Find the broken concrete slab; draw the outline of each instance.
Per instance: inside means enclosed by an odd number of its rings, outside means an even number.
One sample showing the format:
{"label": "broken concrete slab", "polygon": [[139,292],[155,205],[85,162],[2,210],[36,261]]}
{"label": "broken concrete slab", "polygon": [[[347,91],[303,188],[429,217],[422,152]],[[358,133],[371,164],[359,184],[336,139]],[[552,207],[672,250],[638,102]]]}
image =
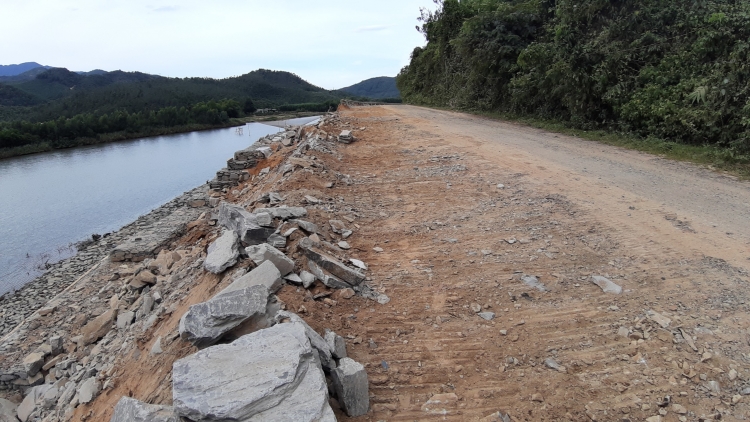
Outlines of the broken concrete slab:
{"label": "broken concrete slab", "polygon": [[592,276],[591,281],[602,289],[603,292],[607,293],[618,294],[622,294],[622,287],[613,282],[607,278],[602,276]]}
{"label": "broken concrete slab", "polygon": [[324,270],[350,284],[355,286],[361,284],[366,278],[365,274],[359,270],[352,269],[328,254],[317,248],[313,244],[309,239],[303,239],[299,244],[308,260],[312,261]]}
{"label": "broken concrete slab", "polygon": [[313,362],[313,349],[301,324],[280,324],[242,337],[230,344],[213,346],[175,362],[173,366],[173,401],[176,415],[193,420],[210,421],[234,420],[247,422],[257,415],[278,407],[291,397],[295,400],[306,397],[317,397],[316,403],[306,403],[295,411],[293,415],[308,416],[298,420],[313,421],[322,417],[327,399],[327,389],[322,375],[316,382],[305,381],[309,371],[314,378],[316,371],[320,371]]}
{"label": "broken concrete slab", "polygon": [[338,401],[344,411],[351,417],[356,417],[366,414],[369,410],[369,400],[368,379],[367,374],[363,366],[359,363],[347,357],[340,360],[337,368],[331,374],[331,376]]}
{"label": "broken concrete slab", "polygon": [[281,273],[273,262],[269,261],[265,261],[248,273],[234,281],[232,284],[223,290],[218,294],[222,294],[230,291],[242,289],[256,285],[263,285],[268,289],[270,293],[276,293],[283,285],[283,280],[281,276]]}
{"label": "broken concrete slab", "polygon": [[273,227],[263,227],[258,224],[256,216],[239,206],[222,202],[219,206],[219,213],[218,220],[219,224],[229,230],[235,231],[242,242],[248,245],[253,245],[263,243],[276,231]]}
{"label": "broken concrete slab", "polygon": [[262,264],[263,262],[270,261],[277,267],[282,276],[286,276],[294,270],[295,263],[292,259],[288,258],[285,254],[269,244],[259,244],[261,245],[248,246],[245,250],[250,259],[254,261],[258,265]]}
{"label": "broken concrete slab", "polygon": [[191,306],[187,312],[180,318],[179,329],[182,340],[189,341],[198,347],[207,347],[217,342],[227,333],[246,321],[256,319],[261,319],[265,317],[269,294],[268,288],[264,285],[255,285],[239,289],[224,291],[208,301]]}
{"label": "broken concrete slab", "polygon": [[109,422],[181,422],[180,418],[175,414],[174,410],[171,406],[167,406],[148,404],[129,397],[122,397],[118,402],[114,409],[113,415]]}

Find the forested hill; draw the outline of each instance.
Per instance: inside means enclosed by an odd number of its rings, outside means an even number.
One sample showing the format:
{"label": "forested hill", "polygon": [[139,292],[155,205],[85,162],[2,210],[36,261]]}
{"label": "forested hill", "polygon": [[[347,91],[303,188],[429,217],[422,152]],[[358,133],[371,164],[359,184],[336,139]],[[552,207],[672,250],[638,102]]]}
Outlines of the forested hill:
{"label": "forested hill", "polygon": [[436,12],[423,12],[421,29],[427,41],[426,47],[413,50],[411,61],[396,79],[405,102],[463,109],[493,110],[560,120],[579,128],[602,128],[694,144],[717,144],[739,154],[748,154],[750,147],[750,0],[695,0],[675,1],[653,0],[611,1],[593,0],[440,0]]}
{"label": "forested hill", "polygon": [[340,90],[360,97],[364,97],[372,99],[394,99],[402,97],[396,85],[395,77],[377,77],[375,78],[368,79],[354,85],[342,89]]}

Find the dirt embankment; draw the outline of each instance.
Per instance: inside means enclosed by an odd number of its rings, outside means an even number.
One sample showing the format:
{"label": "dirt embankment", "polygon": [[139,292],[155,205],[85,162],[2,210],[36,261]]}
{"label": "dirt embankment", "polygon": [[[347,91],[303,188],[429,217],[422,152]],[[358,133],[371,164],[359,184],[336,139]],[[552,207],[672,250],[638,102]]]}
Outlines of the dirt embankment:
{"label": "dirt embankment", "polygon": [[[607,183],[550,155],[530,154],[535,135],[520,127],[516,143],[497,144],[484,139],[503,129],[510,138],[514,130],[452,114],[396,106],[355,108],[342,111],[340,124],[325,131],[353,130],[358,142],[331,150],[310,152],[317,159],[285,176],[279,170],[285,163],[280,159],[267,177],[258,177],[225,194],[224,200],[247,205],[269,191],[280,192],[289,206],[306,205],[310,220],[321,228],[323,240],[340,241],[327,222],[332,219],[345,221],[353,231],[347,256],[367,262],[370,285],[392,299],[384,305],[358,296],[346,299],[318,284],[310,291],[286,285],[278,295],[288,309],[299,313],[315,330],[332,329],[346,338],[349,355],[366,366],[370,382],[371,412],[357,420],[480,420],[501,411],[517,421],[648,421],[746,420],[750,415],[750,345],[750,328],[746,239],[722,233],[744,233],[727,217],[713,227],[689,207],[676,210],[667,194],[660,203],[648,190]],[[108,420],[113,405],[125,394],[150,403],[171,404],[170,364],[195,350],[175,337],[179,319],[190,305],[208,299],[231,280],[205,273],[198,263],[218,231],[201,218],[170,249],[181,256],[165,280],[170,286],[157,321],[132,328],[132,335],[119,344],[103,345],[110,353],[102,359],[102,369],[113,380],[92,403],[78,406],[72,417],[82,420]],[[118,288],[112,272],[129,270],[115,265],[95,271],[90,283],[76,292],[90,299],[79,305],[81,314],[92,315],[107,307],[99,300]],[[20,356],[43,341],[48,333],[34,330],[17,345]],[[621,294],[606,293],[592,282],[592,275],[605,277],[623,288]],[[748,200],[747,187],[737,186],[734,195],[738,205]],[[80,363],[96,352],[90,347],[76,352]],[[443,122],[447,119],[466,125],[460,134]],[[156,340],[161,339],[162,354],[150,354]],[[320,200],[320,204],[307,204],[306,195]],[[696,173],[696,185],[710,183]],[[42,327],[54,312],[37,320]],[[71,318],[71,328],[85,318]]]}

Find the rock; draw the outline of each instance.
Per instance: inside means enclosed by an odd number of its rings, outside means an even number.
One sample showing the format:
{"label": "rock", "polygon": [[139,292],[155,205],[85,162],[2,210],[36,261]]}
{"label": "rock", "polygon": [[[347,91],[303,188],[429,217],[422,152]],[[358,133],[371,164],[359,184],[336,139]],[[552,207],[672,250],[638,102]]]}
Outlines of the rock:
{"label": "rock", "polygon": [[366,414],[369,410],[369,395],[367,374],[363,366],[359,363],[347,357],[340,360],[337,368],[331,372],[331,376],[338,401],[344,411],[351,417],[356,417]]}
{"label": "rock", "polygon": [[731,369],[728,374],[728,377],[730,381],[732,381],[736,380],[738,376],[738,372],[734,369]]}
{"label": "rock", "polygon": [[356,294],[354,290],[350,288],[346,288],[339,291],[339,298],[346,299],[350,299],[356,295],[354,294]]}
{"label": "rock", "polygon": [[274,218],[278,218],[283,220],[298,219],[307,216],[307,209],[300,207],[279,207],[277,208],[264,208],[256,209],[255,213],[265,212],[271,214]]}
{"label": "rock", "polygon": [[546,287],[540,282],[536,276],[523,276],[521,279],[523,283],[530,287],[534,288],[540,291],[545,292],[547,291]]}
{"label": "rock", "polygon": [[660,325],[664,329],[668,328],[672,320],[654,311],[650,310],[647,313],[648,318],[653,321]]}
{"label": "rock", "polygon": [[0,422],[17,422],[17,405],[10,401],[0,397]]}
{"label": "rock", "polygon": [[271,235],[267,238],[267,243],[277,248],[282,248],[286,247],[287,240],[285,236],[275,233]]}
{"label": "rock", "polygon": [[33,387],[29,390],[21,403],[17,408],[17,416],[21,422],[25,422],[29,420],[29,417],[42,403],[44,395],[52,386],[48,384]]}
{"label": "rock", "polygon": [[343,221],[337,220],[329,220],[329,224],[333,232],[337,234],[342,234],[346,229],[345,223]]}
{"label": "rock", "polygon": [[472,303],[470,306],[470,308],[474,313],[478,313],[481,312],[482,308],[478,303]]}
{"label": "rock", "polygon": [[262,244],[247,247],[245,250],[250,259],[254,261],[258,266],[264,262],[271,261],[277,268],[283,277],[294,271],[295,262],[283,253],[269,244]]}
{"label": "rock", "polygon": [[125,311],[119,313],[117,317],[116,327],[121,330],[127,328],[133,321],[135,317],[135,313],[131,311]]}
{"label": "rock", "polygon": [[63,339],[61,336],[55,335],[54,336],[50,336],[49,340],[49,344],[51,348],[52,352],[50,353],[54,356],[57,356],[63,352]]}
{"label": "rock", "polygon": [[153,309],[154,304],[155,302],[153,296],[149,293],[145,293],[147,294],[142,295],[143,300],[141,306],[140,311],[142,315],[146,315],[150,313]]}
{"label": "rock", "polygon": [[144,269],[137,274],[130,282],[129,285],[136,289],[140,289],[148,285],[152,285],[156,283],[157,279],[155,275],[149,271]]}
{"label": "rock", "polygon": [[334,358],[341,359],[347,357],[346,345],[344,338],[338,335],[334,332],[327,329],[324,338],[330,349]]}
{"label": "rock", "polygon": [[706,389],[707,387],[708,391],[717,395],[721,393],[721,389],[719,383],[716,381],[708,381],[706,384]]}
{"label": "rock", "polygon": [[422,411],[433,414],[446,414],[446,407],[451,407],[456,405],[458,401],[458,396],[454,393],[448,393],[444,394],[436,394],[432,396],[429,400],[422,405]]}
{"label": "rock", "polygon": [[251,286],[260,285],[264,285],[272,294],[277,292],[283,285],[283,281],[281,277],[281,273],[274,263],[270,261],[265,261],[247,274],[239,278],[226,288],[219,294],[224,293],[229,291],[243,289]]}
{"label": "rock", "polygon": [[311,287],[314,283],[316,279],[315,277],[316,276],[311,273],[304,270],[300,272],[300,277],[302,281],[303,287],[307,289]]}
{"label": "rock", "polygon": [[303,239],[299,244],[306,256],[310,261],[314,262],[324,270],[352,285],[359,285],[365,280],[365,276],[361,271],[350,268],[331,256],[313,246],[311,241]]}
{"label": "rock", "polygon": [[81,331],[80,344],[84,346],[95,342],[99,339],[107,334],[111,329],[117,315],[117,309],[110,309],[101,315],[95,318],[83,327]]}
{"label": "rock", "polygon": [[101,388],[100,384],[95,377],[91,377],[86,380],[82,383],[78,389],[78,394],[79,402],[84,404],[89,403],[97,396]]}
{"label": "rock", "polygon": [[173,401],[176,414],[193,420],[210,421],[234,420],[241,421],[282,420],[301,421],[333,420],[328,402],[327,386],[321,370],[314,362],[313,349],[302,325],[293,323],[277,325],[242,337],[230,344],[213,346],[175,362],[173,366]]}
{"label": "rock", "polygon": [[157,339],[152,346],[150,353],[152,355],[158,355],[162,353],[163,353],[163,351],[161,345],[161,337],[158,337]]}
{"label": "rock", "polygon": [[495,313],[491,312],[483,312],[476,314],[483,319],[489,321],[493,320],[495,317]]}
{"label": "rock", "polygon": [[655,415],[657,416],[651,416],[653,417],[646,418],[646,422],[662,422],[662,419],[660,415]]}
{"label": "rock", "polygon": [[223,201],[219,207],[219,216],[218,220],[219,224],[229,230],[236,232],[242,242],[248,245],[252,245],[265,243],[269,237],[275,232],[275,228],[263,227],[258,224],[256,216],[250,213],[240,206],[229,204]]}
{"label": "rock", "polygon": [[348,242],[344,241],[340,241],[339,243],[338,241],[338,246],[342,249],[347,250],[351,249],[351,246]]}
{"label": "rock", "polygon": [[591,281],[602,289],[603,292],[607,293],[618,294],[622,294],[622,287],[618,285],[610,280],[602,276],[592,276]]}
{"label": "rock", "polygon": [[374,251],[377,253],[380,253],[384,252],[384,249],[380,247],[374,247],[373,250]]}
{"label": "rock", "polygon": [[180,422],[180,418],[175,413],[173,408],[169,406],[154,405],[145,403],[129,397],[122,397],[118,402],[114,409],[113,415],[109,422]]}
{"label": "rock", "polygon": [[496,187],[498,189],[504,189],[505,187],[505,185],[503,184],[497,184]]}
{"label": "rock", "polygon": [[306,232],[311,234],[318,233],[319,231],[318,226],[313,223],[307,221],[296,219],[298,220],[293,220],[290,222],[295,223],[296,223],[300,228]]}
{"label": "rock", "polygon": [[263,227],[274,227],[272,214],[268,213],[263,212],[259,213],[254,213],[256,220],[257,224]]}
{"label": "rock", "polygon": [[674,403],[671,408],[673,412],[674,412],[681,415],[687,414],[687,410],[684,406]]}
{"label": "rock", "polygon": [[302,280],[299,275],[298,275],[294,273],[291,273],[283,277],[285,281],[298,285],[302,285]]}
{"label": "rock", "polygon": [[239,240],[236,233],[230,230],[225,230],[221,237],[215,240],[208,248],[208,254],[204,262],[204,269],[214,274],[220,274],[228,268],[236,264],[239,257]]}
{"label": "rock", "polygon": [[510,418],[509,414],[502,412],[497,412],[483,418],[478,421],[481,422],[512,422],[511,418]]}
{"label": "rock", "polygon": [[341,235],[343,239],[348,239],[353,233],[353,231],[351,230],[344,230]]}
{"label": "rock", "polygon": [[179,329],[180,335],[183,340],[191,342],[199,347],[205,347],[214,344],[230,331],[246,321],[251,320],[256,320],[260,322],[266,317],[266,310],[268,302],[269,290],[265,285],[260,284],[243,288],[223,291],[213,298],[206,302],[191,306],[187,312],[180,318]]}
{"label": "rock", "polygon": [[317,198],[309,195],[305,195],[304,197],[305,201],[309,204],[319,204],[321,201]]}
{"label": "rock", "polygon": [[552,358],[546,358],[544,362],[545,366],[549,368],[563,373],[567,372],[567,369],[563,366],[559,364]]}
{"label": "rock", "polygon": [[308,261],[308,267],[314,276],[324,284],[328,287],[336,289],[345,289],[350,288],[353,286],[334,276],[329,275],[324,272],[316,263],[312,261]]}
{"label": "rock", "polygon": [[277,323],[292,323],[301,325],[304,329],[307,337],[311,345],[318,353],[322,366],[329,370],[333,370],[336,366],[332,359],[332,350],[328,342],[314,330],[299,316],[290,312],[284,311],[278,311],[274,318]]}
{"label": "rock", "polygon": [[47,306],[49,307],[44,307],[38,310],[37,313],[41,316],[45,316],[50,314],[56,310],[56,307],[54,306]]}
{"label": "rock", "polygon": [[531,400],[535,402],[544,402],[544,397],[539,393],[533,393],[532,396]]}
{"label": "rock", "polygon": [[362,261],[357,259],[351,259],[348,261],[356,267],[363,270],[368,270],[368,266]]}
{"label": "rock", "polygon": [[31,353],[24,358],[22,362],[24,370],[29,377],[31,377],[37,374],[44,364],[44,354],[36,352],[35,353]]}

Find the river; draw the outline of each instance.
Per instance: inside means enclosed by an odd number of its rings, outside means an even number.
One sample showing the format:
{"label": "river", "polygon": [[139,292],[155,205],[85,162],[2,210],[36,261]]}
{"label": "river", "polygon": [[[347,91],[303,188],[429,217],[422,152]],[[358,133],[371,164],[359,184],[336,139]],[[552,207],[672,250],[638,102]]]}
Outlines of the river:
{"label": "river", "polygon": [[[147,138],[49,152],[0,160],[0,294],[19,288],[42,273],[45,262],[52,263],[75,254],[74,243],[89,238],[93,233],[101,234],[113,231],[177,196],[213,178],[235,151],[248,147],[260,138],[282,130],[266,124],[251,123],[244,126],[240,135],[235,127]],[[315,118],[305,118],[286,121],[290,124],[304,124]]]}

